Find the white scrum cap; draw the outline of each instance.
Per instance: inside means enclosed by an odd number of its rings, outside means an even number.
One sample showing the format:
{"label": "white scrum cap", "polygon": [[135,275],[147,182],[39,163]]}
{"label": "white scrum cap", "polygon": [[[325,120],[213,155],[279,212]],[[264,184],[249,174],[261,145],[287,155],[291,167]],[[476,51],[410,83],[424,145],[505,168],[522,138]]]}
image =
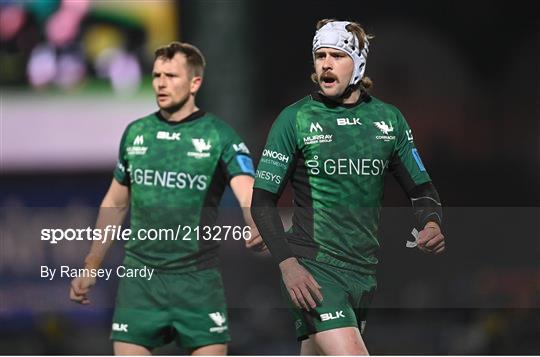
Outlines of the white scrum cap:
{"label": "white scrum cap", "polygon": [[313,40],[312,52],[315,60],[315,52],[321,48],[334,48],[345,52],[353,59],[354,65],[354,71],[349,84],[352,85],[356,85],[363,77],[365,70],[367,58],[369,42],[366,37],[365,46],[360,50],[359,40],[355,35],[347,30],[346,27],[351,22],[343,21],[334,21],[326,24],[318,30],[317,30]]}

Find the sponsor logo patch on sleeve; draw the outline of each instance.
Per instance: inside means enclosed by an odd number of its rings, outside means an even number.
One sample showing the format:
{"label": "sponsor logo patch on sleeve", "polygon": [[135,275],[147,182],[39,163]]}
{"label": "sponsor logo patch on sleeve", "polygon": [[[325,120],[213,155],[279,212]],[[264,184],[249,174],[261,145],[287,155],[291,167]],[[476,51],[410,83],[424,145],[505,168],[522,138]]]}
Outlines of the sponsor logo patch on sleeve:
{"label": "sponsor logo patch on sleeve", "polygon": [[254,175],[255,175],[255,172],[252,160],[249,156],[243,155],[236,155],[236,160],[242,172],[248,173]]}
{"label": "sponsor logo patch on sleeve", "polygon": [[419,154],[416,148],[412,148],[412,153],[415,160],[421,172],[422,171],[426,171],[426,170],[422,162]]}

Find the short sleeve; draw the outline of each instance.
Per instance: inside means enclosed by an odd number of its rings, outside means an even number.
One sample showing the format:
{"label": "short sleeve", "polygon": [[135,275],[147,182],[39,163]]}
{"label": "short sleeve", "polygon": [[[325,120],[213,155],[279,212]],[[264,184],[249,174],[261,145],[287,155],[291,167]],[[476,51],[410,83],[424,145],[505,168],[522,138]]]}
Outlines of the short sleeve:
{"label": "short sleeve", "polygon": [[223,143],[221,161],[224,165],[229,180],[235,176],[242,175],[255,176],[253,162],[248,148],[237,133],[232,128],[226,127],[221,134]]}
{"label": "short sleeve", "polygon": [[259,188],[274,193],[280,194],[285,186],[287,177],[294,166],[297,154],[297,147],[296,112],[287,107],[278,117],[274,123],[269,133],[256,173],[256,177],[254,187]]}
{"label": "short sleeve", "polygon": [[124,132],[120,144],[117,163],[113,173],[114,178],[121,184],[125,186],[130,186],[130,180],[128,168],[128,164],[126,150],[126,140],[128,132],[129,126]]}
{"label": "short sleeve", "polygon": [[398,131],[396,140],[396,144],[390,166],[391,171],[402,186],[408,192],[420,184],[431,181],[430,177],[421,159],[418,151],[414,144],[412,131],[402,114],[397,110]]}

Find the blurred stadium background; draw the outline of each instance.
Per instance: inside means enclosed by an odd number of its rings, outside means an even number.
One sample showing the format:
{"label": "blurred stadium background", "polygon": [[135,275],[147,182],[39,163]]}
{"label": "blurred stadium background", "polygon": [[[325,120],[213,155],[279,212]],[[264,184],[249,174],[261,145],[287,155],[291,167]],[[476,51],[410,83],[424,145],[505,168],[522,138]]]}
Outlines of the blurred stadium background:
{"label": "blurred stadium background", "polygon": [[[66,242],[53,246],[39,241],[40,228],[91,225],[111,178],[120,137],[127,123],[156,109],[149,79],[153,49],[174,40],[188,41],[200,47],[208,61],[205,82],[198,98],[199,106],[224,118],[242,134],[257,162],[269,127],[280,110],[314,89],[309,80],[311,69],[311,40],[317,19],[328,18],[359,20],[374,35],[366,72],[376,83],[372,94],[399,107],[415,132],[415,140],[446,207],[447,253],[441,257],[427,257],[404,247],[412,221],[406,198],[392,178],[388,178],[382,222],[379,285],[364,338],[372,354],[540,354],[540,145],[540,12],[535,2],[461,1],[454,2],[266,1],[17,1],[3,0],[0,5],[1,150],[0,221],[0,354],[111,354],[112,350],[108,335],[117,281],[99,282],[92,294],[94,303],[86,308],[68,302],[68,279],[43,280],[39,276],[39,265],[80,264],[89,244]],[[271,261],[248,253],[239,242],[225,242],[221,249],[223,272],[230,306],[231,354],[296,354],[299,350],[291,318],[281,302],[278,271]],[[239,210],[226,209],[220,219],[227,222],[239,222]],[[118,244],[107,260],[108,267],[120,263],[122,249]],[[221,205],[233,208],[234,198],[227,192]],[[171,354],[179,352],[173,345],[156,351]],[[282,200],[283,207],[291,205],[289,192]]]}

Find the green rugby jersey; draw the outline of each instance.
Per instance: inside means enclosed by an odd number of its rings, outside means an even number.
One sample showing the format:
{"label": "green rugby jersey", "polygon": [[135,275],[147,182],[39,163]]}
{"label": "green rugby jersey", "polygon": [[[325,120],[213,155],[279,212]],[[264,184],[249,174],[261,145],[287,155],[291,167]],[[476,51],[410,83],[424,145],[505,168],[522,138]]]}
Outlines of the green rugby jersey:
{"label": "green rugby jersey", "polygon": [[348,269],[370,274],[374,273],[377,260],[375,254],[379,245],[377,236],[385,173],[391,170],[406,190],[431,180],[414,145],[411,130],[401,113],[394,107],[366,94],[354,105],[337,105],[318,93],[309,96],[284,109],[273,124],[256,171],[255,187],[280,195],[286,184],[290,179],[294,193],[293,225],[286,235],[289,244],[294,254]]}
{"label": "green rugby jersey", "polygon": [[[126,129],[121,140],[118,162],[114,174],[116,181],[130,188],[131,223],[132,237],[125,245],[125,264],[149,266],[161,271],[192,271],[216,265],[219,241],[198,239],[195,228],[199,226],[213,226],[217,217],[217,208],[225,188],[231,178],[237,175],[255,175],[249,151],[238,135],[230,126],[213,115],[199,110],[180,122],[168,122],[158,112],[132,122]],[[167,239],[148,240],[150,229],[170,230]],[[141,240],[138,235],[141,230],[146,240]],[[201,228],[200,237],[204,234]]]}

